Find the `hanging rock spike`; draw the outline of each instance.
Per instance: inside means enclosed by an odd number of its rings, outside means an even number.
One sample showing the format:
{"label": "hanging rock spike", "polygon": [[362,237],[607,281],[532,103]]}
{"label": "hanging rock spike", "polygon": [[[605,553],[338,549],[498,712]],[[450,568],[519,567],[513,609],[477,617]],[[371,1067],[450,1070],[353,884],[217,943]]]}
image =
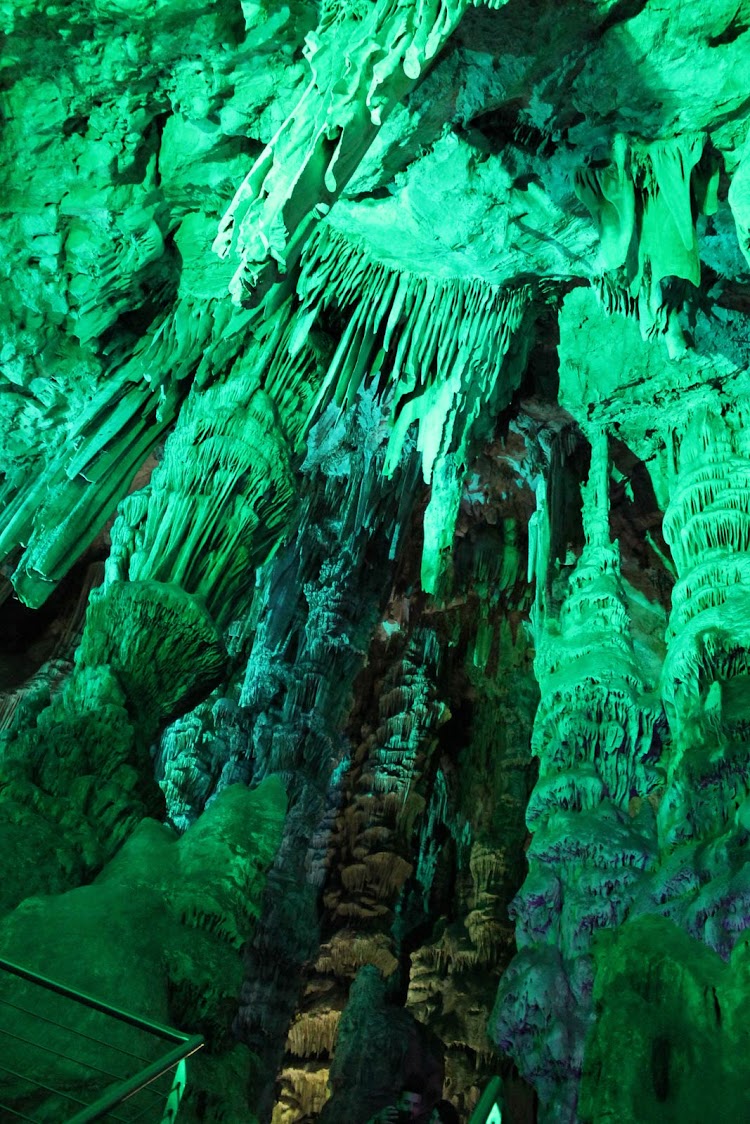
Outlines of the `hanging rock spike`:
{"label": "hanging rock spike", "polygon": [[425,480],[433,486],[425,521],[422,585],[427,593],[437,592],[453,533],[471,434],[485,404],[495,399],[499,407],[512,396],[518,375],[512,366],[503,380],[503,363],[514,335],[520,328],[533,296],[530,286],[508,288],[474,279],[441,279],[393,269],[370,259],[366,250],[325,223],[320,226],[304,254],[298,288],[301,304],[290,345],[291,354],[304,343],[306,328],[332,306],[350,316],[321,385],[316,413],[331,396],[340,406],[352,402],[361,385],[367,385],[391,356],[389,388],[392,404],[392,428],[385,468],[390,475],[398,462],[410,429],[414,424]]}
{"label": "hanging rock spike", "polygon": [[[326,5],[319,28],[306,37],[306,57],[312,74],[309,83],[297,105],[253,165],[220,223],[213,249],[222,257],[232,254],[241,260],[230,287],[236,303],[253,298],[253,290],[262,291],[293,267],[315,220],[314,209],[320,204],[329,207],[345,186],[381,125],[454,31],[470,0],[377,0],[364,8],[342,1]],[[499,9],[501,0],[492,0],[488,7]]]}

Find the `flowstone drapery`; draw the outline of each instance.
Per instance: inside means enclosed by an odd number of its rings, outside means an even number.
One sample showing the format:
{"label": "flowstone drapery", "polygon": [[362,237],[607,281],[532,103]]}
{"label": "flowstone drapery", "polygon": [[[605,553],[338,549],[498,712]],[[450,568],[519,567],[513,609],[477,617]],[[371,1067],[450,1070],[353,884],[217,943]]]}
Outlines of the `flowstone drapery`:
{"label": "flowstone drapery", "polygon": [[[750,446],[745,436],[750,388],[749,4],[520,0],[127,0],[0,1],[3,48],[0,233],[0,849],[0,934],[18,946],[36,924],[54,934],[81,904],[81,941],[111,906],[102,974],[131,963],[128,933],[149,923],[169,952],[147,948],[132,1001],[145,1002],[151,972],[165,1013],[210,1038],[185,1119],[364,1122],[421,1078],[430,1111],[443,1092],[467,1119],[487,1079],[502,1074],[508,1121],[685,1120],[695,1105],[731,1120],[750,1116],[743,1072],[749,914]],[[15,1084],[8,1093],[20,1111],[57,1111]],[[48,937],[46,973],[55,976],[56,939]]]}

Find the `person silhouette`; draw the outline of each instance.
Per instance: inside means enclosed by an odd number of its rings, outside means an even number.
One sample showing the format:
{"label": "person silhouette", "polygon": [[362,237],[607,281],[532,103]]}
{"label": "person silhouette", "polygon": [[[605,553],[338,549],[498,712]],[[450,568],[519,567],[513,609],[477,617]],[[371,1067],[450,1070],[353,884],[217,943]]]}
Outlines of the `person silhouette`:
{"label": "person silhouette", "polygon": [[422,1083],[418,1079],[413,1079],[406,1084],[393,1105],[388,1105],[371,1118],[368,1124],[406,1124],[410,1121],[427,1123],[431,1118],[427,1110]]}

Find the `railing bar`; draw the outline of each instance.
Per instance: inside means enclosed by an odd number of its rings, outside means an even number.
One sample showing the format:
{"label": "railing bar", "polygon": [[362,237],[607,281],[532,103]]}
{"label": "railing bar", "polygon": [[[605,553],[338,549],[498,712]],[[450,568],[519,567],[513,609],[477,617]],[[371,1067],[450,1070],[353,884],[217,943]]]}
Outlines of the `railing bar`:
{"label": "railing bar", "polygon": [[142,1093],[147,1093],[158,1100],[162,1099],[166,1100],[169,1094],[169,1089],[162,1093],[161,1091],[151,1087],[156,1080],[165,1073],[170,1071],[175,1065],[164,1071],[148,1081],[139,1088],[123,1097],[123,1102]]}
{"label": "railing bar", "polygon": [[[177,1063],[174,1063],[169,1070],[165,1070],[150,1081],[143,1088],[143,1092],[147,1092],[158,1099],[162,1096],[162,1090],[152,1087],[157,1080],[175,1068]],[[163,1094],[165,1098],[168,1096],[171,1089],[171,1083],[170,1086]]]}
{"label": "railing bar", "polygon": [[122,1082],[128,1080],[125,1076],[114,1074],[95,1065],[70,1056],[55,1050],[36,1041],[30,1040],[6,1030],[0,1030],[0,1034],[3,1034],[18,1041],[42,1051],[63,1059],[88,1070],[104,1075],[115,1081]]}
{"label": "railing bar", "polygon": [[[161,1068],[159,1072],[147,1077],[143,1084],[129,1092],[123,1097],[123,1101],[143,1092],[148,1091],[159,1099],[163,1096],[166,1101],[172,1086],[164,1093],[149,1088],[163,1076],[175,1070],[179,1062],[195,1053],[204,1046],[203,1038],[195,1037],[196,1045],[186,1053],[178,1057],[172,1057],[176,1050],[165,1056],[164,1061],[167,1057],[171,1059],[167,1066]],[[141,1076],[145,1076],[150,1071],[142,1071]]]}
{"label": "railing bar", "polygon": [[[87,1107],[86,1102],[60,1090],[55,1089],[35,1079],[19,1073],[0,1063],[0,1069],[7,1073],[36,1088],[43,1089],[47,1092],[71,1101],[85,1109]],[[27,1116],[0,1103],[0,1109],[12,1112],[17,1116],[34,1124],[38,1124],[38,1122]],[[121,1124],[131,1124],[133,1118],[128,1119],[114,1115],[114,1113],[108,1113],[108,1118]],[[162,1099],[161,1095],[152,1090],[154,1096],[158,1099]],[[169,1095],[167,1091],[163,1096],[165,1101]],[[151,1106],[147,1104],[145,1111],[149,1110]],[[144,1114],[139,1112],[139,1116],[133,1119],[137,1119]]]}
{"label": "railing bar", "polygon": [[[34,1020],[40,1020],[86,1039],[96,1044],[104,1046],[148,1064],[150,1059],[88,1035],[77,1029],[50,1019],[35,1012],[4,999],[0,998],[0,1003],[11,1007],[16,1010],[31,1016]],[[0,1026],[0,1033],[4,1032]]]}
{"label": "railing bar", "polygon": [[86,1108],[86,1102],[81,1100],[73,1095],[51,1087],[35,1079],[19,1073],[8,1067],[0,1064],[0,1069],[9,1074],[35,1087],[40,1088],[56,1096],[60,1096]]}
{"label": "railing bar", "polygon": [[[151,1110],[152,1105],[146,1105],[143,1109],[134,1116],[129,1119],[128,1124],[133,1124],[142,1119],[147,1112]],[[148,1090],[159,1100],[163,1100],[165,1106],[169,1095],[169,1091],[165,1094],[157,1094],[155,1090]]]}
{"label": "railing bar", "polygon": [[136,1093],[170,1069],[178,1062],[194,1053],[204,1045],[201,1036],[192,1036],[186,1042],[176,1047],[161,1059],[125,1082],[123,1087],[104,1095],[94,1104],[87,1107],[70,1120],[67,1124],[88,1124],[106,1115],[110,1109]]}
{"label": "railing bar", "polygon": [[118,1019],[172,1041],[185,1043],[190,1040],[190,1036],[174,1029],[144,1018],[129,1013],[102,1002],[87,994],[58,983],[0,957],[0,968],[27,980],[100,1011]]}
{"label": "railing bar", "polygon": [[38,1122],[22,1113],[0,1102],[0,1110],[5,1113],[9,1113],[15,1117],[30,1122],[30,1124],[38,1124]]}

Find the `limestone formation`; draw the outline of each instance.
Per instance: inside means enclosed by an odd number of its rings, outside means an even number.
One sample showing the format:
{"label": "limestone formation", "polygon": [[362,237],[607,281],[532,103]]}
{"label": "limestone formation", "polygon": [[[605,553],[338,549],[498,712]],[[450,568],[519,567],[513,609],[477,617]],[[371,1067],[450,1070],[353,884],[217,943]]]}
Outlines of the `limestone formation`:
{"label": "limestone formation", "polygon": [[[368,1119],[412,1082],[430,1110],[445,1095],[467,1120],[490,1077],[502,1076],[507,1120],[572,1123],[750,1117],[744,1070],[750,912],[750,441],[746,435],[750,394],[750,4],[745,0],[574,0],[221,0],[1,0],[0,171],[0,800],[0,946],[41,965],[66,975],[66,941],[88,945],[91,988],[129,977],[131,1003],[208,1037],[185,1118],[283,1123]],[[10,1091],[22,1113],[51,1119],[60,1103],[18,1086]],[[65,1092],[96,1091],[64,1072]]]}

